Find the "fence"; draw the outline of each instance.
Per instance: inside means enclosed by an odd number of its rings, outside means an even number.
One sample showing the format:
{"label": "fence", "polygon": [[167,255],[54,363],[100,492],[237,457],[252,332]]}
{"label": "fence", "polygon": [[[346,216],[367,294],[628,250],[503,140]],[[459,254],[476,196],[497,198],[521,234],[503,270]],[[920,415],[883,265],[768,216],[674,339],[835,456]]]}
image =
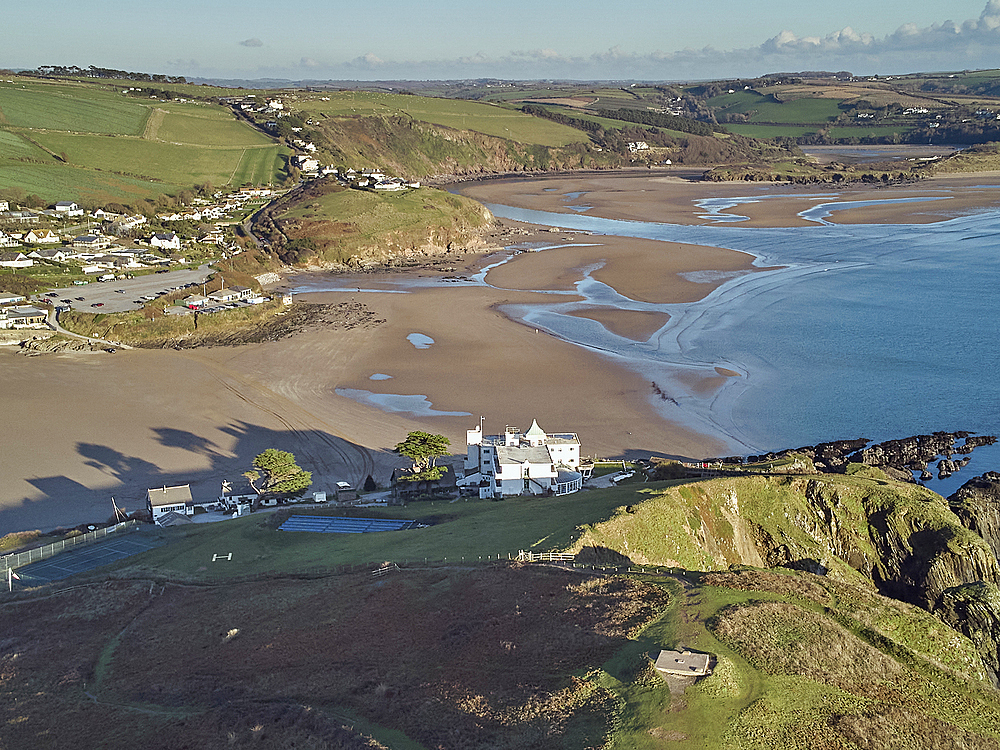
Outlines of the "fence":
{"label": "fence", "polygon": [[10,568],[17,568],[30,563],[46,559],[65,550],[90,544],[108,535],[134,528],[140,525],[139,521],[131,520],[122,523],[64,539],[46,546],[8,555],[0,558],[0,571],[5,571]]}
{"label": "fence", "polygon": [[575,560],[575,555],[570,553],[555,553],[551,552],[533,553],[520,550],[516,558],[509,558],[524,562],[571,562]]}

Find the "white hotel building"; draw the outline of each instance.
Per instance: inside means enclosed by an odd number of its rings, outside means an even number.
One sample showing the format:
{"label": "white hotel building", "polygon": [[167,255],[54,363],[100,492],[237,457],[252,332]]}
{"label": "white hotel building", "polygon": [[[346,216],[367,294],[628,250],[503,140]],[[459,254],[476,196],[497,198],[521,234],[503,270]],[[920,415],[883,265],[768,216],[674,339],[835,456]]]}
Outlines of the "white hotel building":
{"label": "white hotel building", "polygon": [[478,487],[480,497],[494,499],[518,495],[569,494],[582,489],[583,474],[580,470],[580,442],[576,433],[562,433],[546,434],[533,419],[531,427],[524,435],[515,428],[508,427],[502,435],[483,436],[482,425],[467,432],[467,455],[464,466],[466,475],[456,483],[461,487]]}

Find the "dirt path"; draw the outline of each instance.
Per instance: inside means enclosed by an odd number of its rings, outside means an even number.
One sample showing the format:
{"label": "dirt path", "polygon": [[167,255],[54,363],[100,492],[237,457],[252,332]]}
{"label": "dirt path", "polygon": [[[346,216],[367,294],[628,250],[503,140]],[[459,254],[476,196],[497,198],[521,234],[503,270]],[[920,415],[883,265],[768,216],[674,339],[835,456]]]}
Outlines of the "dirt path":
{"label": "dirt path", "polygon": [[164,109],[154,108],[147,119],[146,125],[143,133],[141,137],[144,140],[154,141],[158,140],[158,133],[167,113]]}

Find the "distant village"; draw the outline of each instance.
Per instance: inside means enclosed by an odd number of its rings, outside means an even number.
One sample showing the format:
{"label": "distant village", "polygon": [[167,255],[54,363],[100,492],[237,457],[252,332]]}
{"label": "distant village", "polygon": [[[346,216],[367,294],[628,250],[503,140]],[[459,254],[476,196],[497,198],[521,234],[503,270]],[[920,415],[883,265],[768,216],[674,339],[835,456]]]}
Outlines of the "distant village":
{"label": "distant village", "polygon": [[[316,156],[317,146],[300,138],[293,137],[288,139],[289,144],[301,152],[290,156],[290,165],[298,169],[303,180],[333,176],[342,186],[386,192],[395,192],[421,188],[420,182],[389,176],[381,170],[376,168],[357,170],[350,168],[343,169],[330,165],[323,165]],[[285,118],[291,114],[282,100],[278,98],[260,100],[253,94],[240,97],[219,97],[219,103],[228,106],[248,117],[252,115],[275,119],[264,119],[256,124],[276,137],[281,137],[282,129],[279,125],[279,118]],[[294,134],[303,132],[304,127],[288,126],[290,131]],[[309,126],[316,124],[308,118],[304,125]]]}

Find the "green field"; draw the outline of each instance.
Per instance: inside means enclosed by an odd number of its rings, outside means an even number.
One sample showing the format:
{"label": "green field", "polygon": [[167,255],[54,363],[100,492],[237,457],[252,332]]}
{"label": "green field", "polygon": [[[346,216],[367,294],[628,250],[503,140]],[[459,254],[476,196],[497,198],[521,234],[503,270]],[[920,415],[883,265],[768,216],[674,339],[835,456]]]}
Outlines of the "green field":
{"label": "green field", "polygon": [[170,143],[206,146],[248,147],[252,146],[273,145],[273,141],[265,135],[244,123],[232,119],[226,112],[214,109],[207,109],[204,114],[188,114],[166,113],[156,132],[156,139]]}
{"label": "green field", "polygon": [[724,127],[734,133],[752,138],[765,139],[780,137],[786,137],[795,138],[815,134],[819,128],[814,126],[772,125],[761,125],[737,123],[726,123]]}
{"label": "green field", "polygon": [[283,174],[286,149],[215,104],[152,100],[122,95],[121,84],[57,82],[19,78],[12,84],[0,83],[0,187],[19,189],[49,201],[70,199],[96,205],[110,201],[130,203],[176,192],[206,182],[219,187],[272,183]]}
{"label": "green field", "polygon": [[[170,545],[153,550],[121,566],[139,565],[170,571],[181,576],[214,579],[384,561],[450,561],[458,564],[517,554],[519,550],[546,551],[566,548],[580,536],[580,525],[600,523],[612,517],[619,506],[640,501],[651,487],[663,487],[664,482],[642,487],[590,491],[541,501],[518,498],[497,502],[476,499],[462,502],[418,502],[403,508],[378,509],[366,508],[351,511],[356,516],[435,520],[429,528],[370,534],[325,534],[279,531],[266,524],[269,514],[257,514],[221,524],[199,524],[165,531],[173,540]],[[239,565],[203,567],[217,549],[235,550],[234,559]],[[293,513],[330,514],[330,510],[307,505],[292,509]]]}
{"label": "green field", "polygon": [[12,127],[89,133],[141,135],[150,111],[148,107],[126,99],[120,94],[94,87],[82,85],[33,82],[19,85],[0,83],[0,125]]}
{"label": "green field", "polygon": [[[172,185],[191,185],[207,181],[215,185],[238,184],[234,180],[247,149],[180,145],[129,138],[111,138],[103,136],[46,133],[37,135],[38,142],[55,153],[66,153],[71,164],[81,164],[93,169],[148,179]],[[279,148],[276,144],[257,148],[268,162],[272,162]]]}
{"label": "green field", "polygon": [[751,123],[783,123],[791,125],[806,124],[820,124],[834,121],[842,112],[839,106],[841,100],[829,98],[800,98],[785,102],[774,101],[773,97],[762,95],[754,91],[740,91],[711,98],[705,101],[709,106],[717,108],[720,114],[737,114],[752,113],[750,119]]}
{"label": "green field", "polygon": [[330,116],[407,115],[416,120],[461,130],[469,130],[522,143],[556,147],[587,140],[585,136],[578,130],[527,115],[517,110],[473,101],[433,98],[370,92],[336,92],[329,95],[330,101],[324,101],[316,94],[309,98],[301,97],[293,103],[293,108],[305,113]]}

